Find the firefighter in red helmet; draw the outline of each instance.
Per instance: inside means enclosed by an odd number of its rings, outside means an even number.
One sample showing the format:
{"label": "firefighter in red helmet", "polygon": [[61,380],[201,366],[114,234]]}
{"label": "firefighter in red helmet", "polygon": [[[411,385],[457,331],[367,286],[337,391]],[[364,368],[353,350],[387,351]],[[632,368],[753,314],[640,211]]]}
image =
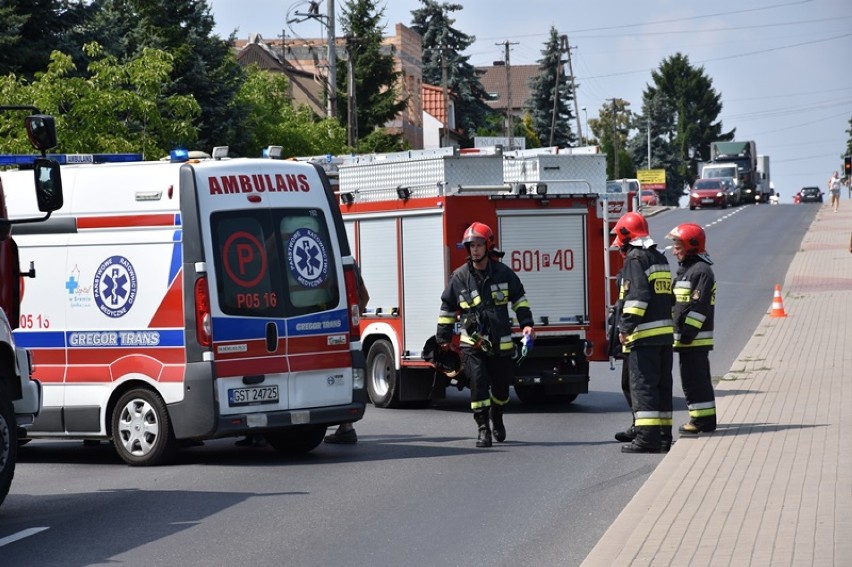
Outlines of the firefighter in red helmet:
{"label": "firefighter in red helmet", "polygon": [[634,428],[635,436],[631,442],[622,446],[623,453],[658,453],[671,447],[673,334],[672,313],[673,297],[671,291],[672,278],[668,262],[649,235],[648,223],[642,215],[630,211],[621,217],[612,232],[616,236],[613,244],[623,252],[624,260],[619,297],[623,299],[622,313],[618,323],[619,341],[628,351],[630,394],[634,416]]}
{"label": "firefighter in red helmet", "polygon": [[477,447],[491,447],[493,425],[493,438],[498,442],[503,442],[507,436],[502,416],[504,408],[509,401],[509,389],[513,376],[512,357],[516,348],[512,337],[512,322],[508,309],[511,305],[524,335],[532,339],[534,335],[532,314],[520,279],[509,267],[498,260],[502,254],[497,250],[495,237],[491,228],[481,222],[474,222],[464,231],[463,242],[469,255],[466,263],[454,271],[442,295],[436,335],[439,348],[449,349],[458,316],[460,320],[460,344],[463,356],[463,371],[470,384],[471,404],[478,430]]}
{"label": "firefighter in red helmet", "polygon": [[689,422],[679,427],[680,435],[697,435],[701,432],[713,432],[717,425],[715,399],[709,362],[709,352],[713,347],[713,338],[716,284],[714,272],[711,267],[713,263],[706,251],[706,236],[704,230],[696,224],[686,223],[677,226],[666,235],[674,242],[673,252],[679,263],[679,267],[674,283],[675,305],[673,309],[674,333],[674,350],[678,352],[682,385],[690,417]]}

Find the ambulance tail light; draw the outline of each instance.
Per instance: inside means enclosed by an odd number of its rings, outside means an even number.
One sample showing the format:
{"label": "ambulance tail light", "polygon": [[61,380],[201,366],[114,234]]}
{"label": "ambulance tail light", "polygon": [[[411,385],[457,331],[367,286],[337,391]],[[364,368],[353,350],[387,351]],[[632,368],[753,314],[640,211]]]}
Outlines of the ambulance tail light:
{"label": "ambulance tail light", "polygon": [[198,343],[203,347],[210,347],[212,343],[212,326],[210,310],[210,301],[208,285],[206,277],[200,277],[196,280],[194,289],[195,305],[196,333]]}
{"label": "ambulance tail light", "polygon": [[351,341],[360,341],[360,313],[358,297],[358,285],[357,276],[354,265],[344,266],[344,281],[346,289],[347,306],[349,312],[351,332]]}

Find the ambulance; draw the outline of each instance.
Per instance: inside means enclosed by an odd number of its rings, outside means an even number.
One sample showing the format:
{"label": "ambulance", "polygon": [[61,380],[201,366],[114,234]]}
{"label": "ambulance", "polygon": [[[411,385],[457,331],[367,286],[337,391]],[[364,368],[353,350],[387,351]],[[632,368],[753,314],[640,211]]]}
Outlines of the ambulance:
{"label": "ambulance", "polygon": [[[328,426],[362,419],[365,407],[364,360],[360,345],[356,270],[340,212],[323,169],[310,164],[274,159],[226,158],[226,149],[215,149],[212,158],[192,159],[177,154],[172,160],[129,163],[85,163],[61,166],[65,203],[46,223],[14,227],[21,262],[39,275],[23,284],[20,323],[14,339],[33,353],[34,375],[44,387],[43,409],[26,435],[31,438],[111,440],[119,455],[130,465],[166,464],[178,448],[192,441],[261,433],[272,447],[283,453],[308,453],[321,443]],[[10,216],[31,216],[38,209],[32,193],[32,171],[0,172]]]}

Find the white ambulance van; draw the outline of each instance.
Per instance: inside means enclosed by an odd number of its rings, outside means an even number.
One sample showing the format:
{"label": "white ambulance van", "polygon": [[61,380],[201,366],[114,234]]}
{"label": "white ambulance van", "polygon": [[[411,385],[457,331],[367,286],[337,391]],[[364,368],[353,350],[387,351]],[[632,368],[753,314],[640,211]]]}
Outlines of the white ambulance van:
{"label": "white ambulance van", "polygon": [[[261,433],[273,448],[284,453],[304,453],[319,446],[329,425],[361,419],[365,410],[364,361],[360,346],[356,272],[339,208],[322,169],[292,160],[216,159],[62,166],[65,205],[45,223],[14,227],[22,266],[37,270],[38,278],[22,280],[22,304],[16,342],[32,351],[36,377],[44,387],[44,408],[26,435],[32,438],[111,439],[120,456],[131,465],[165,464],[182,442]],[[32,171],[0,172],[11,218],[31,216],[38,210],[32,189]]]}

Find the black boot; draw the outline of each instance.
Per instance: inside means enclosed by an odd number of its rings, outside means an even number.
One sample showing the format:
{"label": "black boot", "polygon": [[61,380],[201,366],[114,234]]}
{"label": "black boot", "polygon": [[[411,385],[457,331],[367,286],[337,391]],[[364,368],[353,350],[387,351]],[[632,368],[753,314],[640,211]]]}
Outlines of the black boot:
{"label": "black boot", "polygon": [[506,431],[503,420],[503,406],[499,405],[492,405],[490,408],[490,414],[493,430],[494,439],[499,443],[505,442],[506,437]]}
{"label": "black boot", "polygon": [[636,428],[632,425],[626,429],[615,434],[615,439],[620,442],[627,443],[631,442],[635,439],[636,435]]}
{"label": "black boot", "polygon": [[673,443],[672,430],[672,426],[661,426],[660,432],[661,442],[661,452],[665,453],[669,451]]}
{"label": "black boot", "polygon": [[489,413],[488,408],[479,408],[474,411],[474,418],[478,428],[478,436],[476,446],[479,448],[492,447],[492,439],[491,430],[489,426]]}

